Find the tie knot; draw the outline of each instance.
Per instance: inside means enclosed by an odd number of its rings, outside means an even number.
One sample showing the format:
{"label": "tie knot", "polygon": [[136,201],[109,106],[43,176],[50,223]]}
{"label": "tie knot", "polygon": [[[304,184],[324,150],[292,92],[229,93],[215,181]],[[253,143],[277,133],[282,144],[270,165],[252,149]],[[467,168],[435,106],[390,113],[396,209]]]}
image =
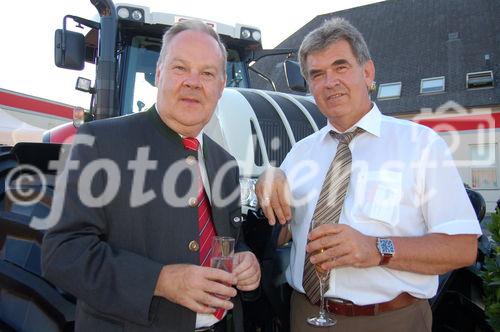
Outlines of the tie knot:
{"label": "tie knot", "polygon": [[364,130],[358,127],[354,130],[355,131],[344,133],[338,133],[332,130],[330,131],[330,135],[334,138],[338,139],[340,144],[344,144],[348,145],[354,137],[364,131]]}
{"label": "tie knot", "polygon": [[182,139],[183,143],[185,149],[193,151],[197,151],[199,146],[199,142],[196,138],[190,137],[186,137]]}

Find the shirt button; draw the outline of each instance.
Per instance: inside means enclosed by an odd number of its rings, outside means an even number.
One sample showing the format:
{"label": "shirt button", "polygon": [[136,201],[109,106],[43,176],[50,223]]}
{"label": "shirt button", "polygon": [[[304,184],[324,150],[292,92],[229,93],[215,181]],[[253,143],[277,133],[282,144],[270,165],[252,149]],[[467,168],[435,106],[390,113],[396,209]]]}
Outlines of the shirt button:
{"label": "shirt button", "polygon": [[199,249],[199,245],[197,241],[196,241],[193,240],[189,242],[188,247],[191,252],[197,252]]}
{"label": "shirt button", "polygon": [[198,203],[198,201],[195,197],[191,197],[190,199],[189,197],[188,203],[190,207],[196,207]]}
{"label": "shirt button", "polygon": [[191,166],[195,165],[197,161],[195,157],[190,155],[191,156],[188,156],[185,160],[186,163],[190,166]]}

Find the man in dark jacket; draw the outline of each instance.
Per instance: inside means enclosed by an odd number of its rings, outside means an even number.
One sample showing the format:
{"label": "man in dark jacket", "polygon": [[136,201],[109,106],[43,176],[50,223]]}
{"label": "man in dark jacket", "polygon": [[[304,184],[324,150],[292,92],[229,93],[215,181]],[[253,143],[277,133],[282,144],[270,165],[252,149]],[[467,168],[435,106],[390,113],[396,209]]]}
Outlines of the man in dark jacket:
{"label": "man in dark jacket", "polygon": [[[225,330],[227,317],[232,315],[235,331],[242,330],[241,304],[236,290],[251,291],[257,288],[260,280],[260,269],[255,256],[247,250],[239,235],[241,219],[238,169],[234,158],[201,131],[211,117],[225,85],[226,51],[217,34],[202,22],[185,21],[171,27],[165,35],[156,73],[158,92],[156,106],[145,112],[124,117],[94,122],[81,127],[75,140],[66,170],[67,183],[58,185],[54,201],[63,201],[61,218],[46,234],[43,245],[43,267],[46,278],[77,297],[76,329],[84,331],[146,330],[161,331]],[[214,235],[230,236],[237,239],[233,273],[209,267],[209,247]]]}

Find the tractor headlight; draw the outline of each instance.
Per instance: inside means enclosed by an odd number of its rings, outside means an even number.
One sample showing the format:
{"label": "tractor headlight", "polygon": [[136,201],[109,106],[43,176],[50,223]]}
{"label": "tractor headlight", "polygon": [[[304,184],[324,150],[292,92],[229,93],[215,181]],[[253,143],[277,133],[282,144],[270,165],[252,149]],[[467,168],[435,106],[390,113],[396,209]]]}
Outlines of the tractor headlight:
{"label": "tractor headlight", "polygon": [[134,21],[139,22],[144,22],[144,10],[141,8],[130,7],[124,6],[118,6],[117,9],[117,13],[120,18],[126,20]]}
{"label": "tractor headlight", "polygon": [[123,19],[128,19],[130,15],[130,14],[129,10],[125,7],[119,7],[117,11],[118,16]]}
{"label": "tractor headlight", "polygon": [[246,39],[250,38],[251,34],[251,32],[247,29],[243,29],[241,32],[241,34],[242,38]]}
{"label": "tractor headlight", "polygon": [[251,28],[246,27],[242,27],[241,30],[240,35],[242,39],[260,42],[261,38],[261,32],[258,30]]}
{"label": "tractor headlight", "polygon": [[136,10],[133,10],[131,16],[133,20],[137,21],[141,21],[143,17],[143,16],[142,12],[138,9],[134,9]]}
{"label": "tractor headlight", "polygon": [[254,40],[259,41],[260,41],[261,37],[261,35],[260,31],[256,30],[252,32],[252,36]]}

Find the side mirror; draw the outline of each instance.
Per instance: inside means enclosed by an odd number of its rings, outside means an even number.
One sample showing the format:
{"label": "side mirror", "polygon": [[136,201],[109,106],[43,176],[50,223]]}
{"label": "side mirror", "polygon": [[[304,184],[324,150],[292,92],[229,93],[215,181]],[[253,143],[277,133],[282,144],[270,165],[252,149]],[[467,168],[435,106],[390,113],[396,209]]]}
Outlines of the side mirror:
{"label": "side mirror", "polygon": [[81,70],[84,68],[85,56],[85,39],[83,34],[76,32],[60,29],[55,30],[55,41],[54,50],[55,66],[62,68],[76,70]]}
{"label": "side mirror", "polygon": [[286,59],[284,62],[284,68],[287,84],[290,89],[294,91],[301,92],[307,92],[307,83],[303,76],[302,76],[298,62]]}

